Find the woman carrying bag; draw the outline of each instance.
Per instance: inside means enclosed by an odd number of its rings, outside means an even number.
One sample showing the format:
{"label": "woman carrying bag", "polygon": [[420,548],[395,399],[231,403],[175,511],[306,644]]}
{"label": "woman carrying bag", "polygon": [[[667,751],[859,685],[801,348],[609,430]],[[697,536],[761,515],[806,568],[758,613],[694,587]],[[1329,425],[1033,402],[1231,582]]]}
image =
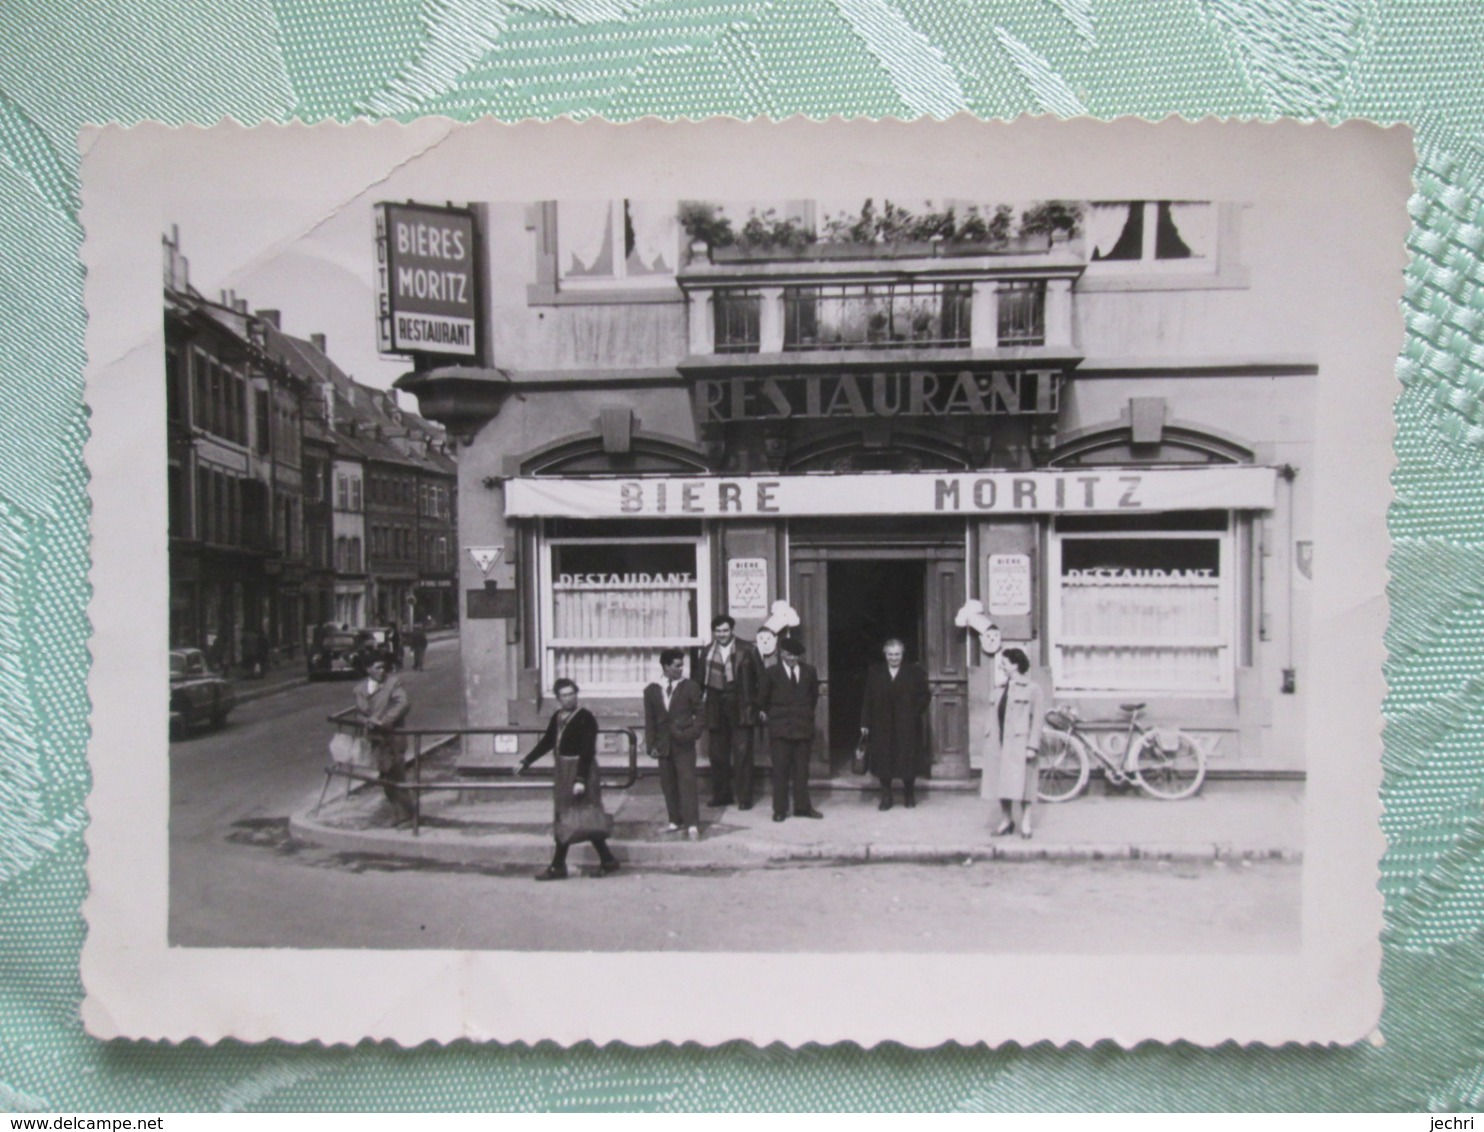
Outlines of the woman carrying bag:
{"label": "woman carrying bag", "polygon": [[547,751],[555,752],[556,768],[554,779],[555,820],[554,825],[555,851],[550,865],[535,877],[538,882],[567,879],[566,860],[569,847],[576,842],[591,841],[601,862],[594,876],[605,877],[619,870],[620,864],[606,843],[612,831],[612,817],[603,810],[596,754],[597,722],[591,712],[578,706],[578,686],[574,681],[564,678],[557,680],[553,688],[561,705],[551,718],[544,735],[533,750],[520,761],[514,773],[521,775]]}

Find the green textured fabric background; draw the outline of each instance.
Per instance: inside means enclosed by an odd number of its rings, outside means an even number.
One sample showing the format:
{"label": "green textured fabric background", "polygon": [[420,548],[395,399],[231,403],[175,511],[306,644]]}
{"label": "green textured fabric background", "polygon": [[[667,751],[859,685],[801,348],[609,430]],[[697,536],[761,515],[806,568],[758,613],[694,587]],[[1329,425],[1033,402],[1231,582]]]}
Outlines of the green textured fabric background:
{"label": "green textured fabric background", "polygon": [[[71,0],[0,0],[0,464],[0,1110],[933,1108],[937,1109],[1478,1109],[1484,1106],[1484,379],[1484,10],[1477,0],[448,0]],[[86,121],[338,120],[363,115],[476,117],[781,115],[942,116],[965,110],[989,117],[1047,110],[1066,115],[1365,117],[1413,124],[1419,150],[1404,356],[1398,361],[1396,490],[1384,824],[1391,845],[1381,873],[1386,903],[1384,1048],[1319,1049],[903,1048],[556,1048],[176,1047],[88,1039],[77,1021],[87,779],[86,475],[81,461],[83,320],[75,130]]]}

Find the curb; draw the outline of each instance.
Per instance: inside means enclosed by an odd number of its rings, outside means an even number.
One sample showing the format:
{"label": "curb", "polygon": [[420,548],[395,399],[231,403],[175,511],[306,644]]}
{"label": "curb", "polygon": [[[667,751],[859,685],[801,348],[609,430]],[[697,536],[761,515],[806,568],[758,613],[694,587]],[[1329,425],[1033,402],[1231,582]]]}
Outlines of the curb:
{"label": "curb", "polygon": [[[1237,863],[1271,862],[1294,863],[1302,861],[1303,850],[1285,847],[1249,847],[1212,843],[1174,843],[1170,844],[1010,842],[948,845],[845,843],[779,843],[751,837],[726,836],[693,843],[686,841],[614,841],[624,864],[690,871],[834,863],[853,865],[891,863],[972,865],[985,862],[1088,861],[1129,861]],[[476,835],[444,831],[423,831],[415,838],[408,829],[379,828],[351,830],[320,823],[307,808],[290,816],[289,831],[294,840],[337,851],[454,864],[497,866],[534,866],[549,856],[551,841],[547,834],[503,833]]]}

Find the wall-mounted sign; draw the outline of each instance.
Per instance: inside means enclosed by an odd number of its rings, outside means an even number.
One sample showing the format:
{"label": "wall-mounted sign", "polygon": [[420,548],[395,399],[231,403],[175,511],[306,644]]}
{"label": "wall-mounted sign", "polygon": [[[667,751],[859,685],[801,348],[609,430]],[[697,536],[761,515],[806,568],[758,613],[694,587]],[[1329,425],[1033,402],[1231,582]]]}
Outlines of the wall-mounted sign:
{"label": "wall-mounted sign", "polygon": [[504,548],[502,544],[499,546],[473,547],[467,548],[471,557],[482,573],[487,578],[502,555]]}
{"label": "wall-mounted sign", "polygon": [[417,204],[382,203],[375,207],[378,304],[378,344],[381,352],[434,354],[473,357],[477,355],[479,310],[476,281],[476,226],[472,211]]}
{"label": "wall-mounted sign", "polygon": [[769,610],[768,599],[768,571],[766,558],[730,558],[727,563],[727,614],[738,619],[762,619],[767,617]]}
{"label": "wall-mounted sign", "polygon": [[1032,612],[1032,581],[1030,556],[1022,554],[990,554],[988,560],[987,608],[990,616],[1021,616]]}
{"label": "wall-mounted sign", "polygon": [[1207,509],[1268,510],[1274,506],[1276,469],[1257,466],[1221,466],[1208,468],[1075,470],[1066,472],[902,473],[728,477],[522,477],[506,481],[506,515],[512,517],[721,518],[852,515],[939,515],[1146,512]]}
{"label": "wall-mounted sign", "polygon": [[701,423],[796,418],[927,416],[988,416],[1057,413],[1061,374],[1058,370],[1034,369],[1026,370],[973,370],[746,376],[700,379],[696,384],[696,411]]}

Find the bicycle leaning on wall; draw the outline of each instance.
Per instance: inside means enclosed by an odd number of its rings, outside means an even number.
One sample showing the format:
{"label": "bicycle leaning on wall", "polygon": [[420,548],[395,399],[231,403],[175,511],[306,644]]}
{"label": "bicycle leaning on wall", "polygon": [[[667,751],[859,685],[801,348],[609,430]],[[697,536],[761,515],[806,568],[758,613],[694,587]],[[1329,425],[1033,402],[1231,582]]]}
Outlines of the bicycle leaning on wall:
{"label": "bicycle leaning on wall", "polygon": [[1138,718],[1145,704],[1120,704],[1126,718],[1126,738],[1120,758],[1111,758],[1086,734],[1081,717],[1073,706],[1064,706],[1047,713],[1041,750],[1038,798],[1044,802],[1063,802],[1076,798],[1086,789],[1094,761],[1099,765],[1106,780],[1116,786],[1136,786],[1152,797],[1163,800],[1178,800],[1192,796],[1201,788],[1207,771],[1204,751],[1190,736],[1176,729],[1146,727]]}

